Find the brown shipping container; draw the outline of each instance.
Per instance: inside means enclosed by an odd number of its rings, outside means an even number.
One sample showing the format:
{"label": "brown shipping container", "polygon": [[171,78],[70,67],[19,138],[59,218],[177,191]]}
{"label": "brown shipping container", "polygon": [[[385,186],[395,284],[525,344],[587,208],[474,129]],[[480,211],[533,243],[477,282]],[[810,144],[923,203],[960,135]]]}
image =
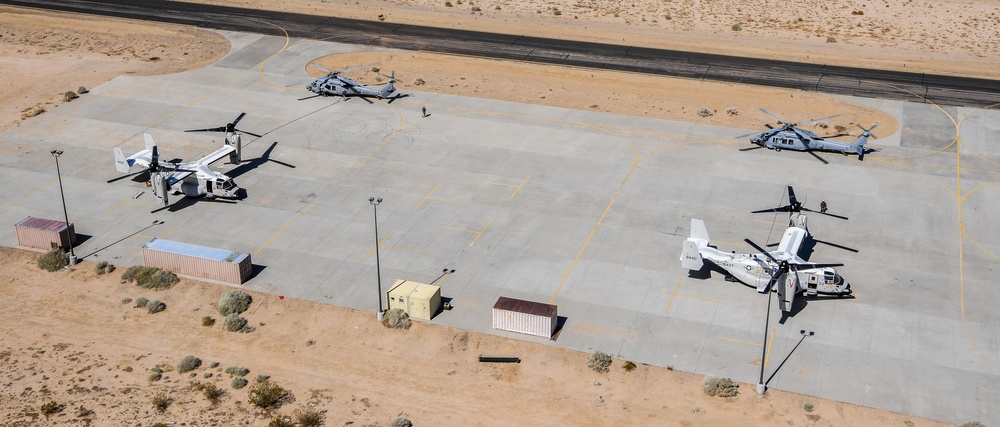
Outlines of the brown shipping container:
{"label": "brown shipping container", "polygon": [[541,303],[504,297],[499,297],[493,308],[493,328],[503,330],[550,338],[554,334],[558,319],[557,314],[557,306],[550,304]]}
{"label": "brown shipping container", "polygon": [[57,247],[68,250],[71,244],[75,245],[77,240],[74,225],[73,223],[69,223],[68,228],[65,222],[38,218],[28,217],[15,225],[16,232],[19,246],[47,250]]}
{"label": "brown shipping container", "polygon": [[154,239],[142,247],[144,265],[150,267],[156,267],[180,274],[239,284],[243,283],[250,278],[252,267],[250,254],[160,239]]}

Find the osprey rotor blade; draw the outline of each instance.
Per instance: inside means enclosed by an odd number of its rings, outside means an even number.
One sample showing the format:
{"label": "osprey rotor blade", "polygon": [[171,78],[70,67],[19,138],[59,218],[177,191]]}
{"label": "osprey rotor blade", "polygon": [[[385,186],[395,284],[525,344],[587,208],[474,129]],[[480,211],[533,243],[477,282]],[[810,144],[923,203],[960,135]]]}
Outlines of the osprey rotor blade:
{"label": "osprey rotor blade", "polygon": [[744,241],[750,245],[755,249],[759,251],[768,258],[775,262],[776,263],[780,264],[780,262],[776,259],[769,253],[763,248],[758,245],[752,241],[748,239],[744,239]]}
{"label": "osprey rotor blade", "polygon": [[241,112],[241,113],[234,121],[229,124],[230,126],[235,127],[236,125],[246,114],[245,112]]}
{"label": "osprey rotor blade", "polygon": [[221,126],[223,127],[209,128],[203,129],[185,130],[185,132],[222,132],[226,131],[226,126]]}

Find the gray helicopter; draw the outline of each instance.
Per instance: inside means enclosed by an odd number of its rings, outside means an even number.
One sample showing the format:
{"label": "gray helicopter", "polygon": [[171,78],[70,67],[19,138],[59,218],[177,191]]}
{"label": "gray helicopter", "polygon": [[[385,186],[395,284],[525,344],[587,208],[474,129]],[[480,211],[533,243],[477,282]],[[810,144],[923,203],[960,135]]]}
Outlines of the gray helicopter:
{"label": "gray helicopter", "polygon": [[759,110],[775,118],[782,127],[776,128],[767,125],[770,129],[763,132],[755,132],[737,137],[738,139],[751,136],[751,143],[758,146],[754,147],[741,149],[739,151],[745,151],[762,148],[766,148],[778,151],[784,149],[807,152],[826,164],[826,160],[814,153],[814,151],[837,152],[846,155],[856,153],[859,160],[863,160],[865,152],[864,145],[872,135],[871,130],[876,127],[878,123],[873,123],[869,129],[856,125],[864,131],[854,142],[849,144],[826,139],[808,130],[798,128],[798,126],[840,116],[834,115],[799,123],[787,122],[762,108]]}
{"label": "gray helicopter", "polygon": [[305,88],[313,92],[318,96],[339,96],[374,97],[380,99],[388,99],[393,100],[401,95],[390,98],[390,96],[396,89],[393,85],[396,81],[394,74],[385,76],[390,80],[382,87],[375,86],[363,85],[351,78],[341,75],[341,73],[351,71],[352,69],[339,72],[332,71],[314,63],[308,64],[327,73],[327,75],[318,78]]}

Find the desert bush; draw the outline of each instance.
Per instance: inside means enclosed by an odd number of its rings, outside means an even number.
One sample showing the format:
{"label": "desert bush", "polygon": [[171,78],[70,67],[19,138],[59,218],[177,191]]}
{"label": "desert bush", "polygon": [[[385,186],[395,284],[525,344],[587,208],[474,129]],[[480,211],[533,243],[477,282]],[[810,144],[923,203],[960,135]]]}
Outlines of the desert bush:
{"label": "desert bush", "polygon": [[40,412],[48,419],[49,416],[60,412],[64,409],[64,405],[59,404],[54,401],[50,401],[40,406]]}
{"label": "desert bush", "polygon": [[184,373],[192,371],[199,368],[202,364],[202,360],[200,358],[190,355],[185,357],[182,361],[178,363],[177,368],[177,373]]}
{"label": "desert bush", "polygon": [[559,16],[562,15],[562,11],[556,8],[553,11],[553,15]]}
{"label": "desert bush", "polygon": [[412,427],[412,422],[406,418],[404,417],[397,417],[391,421],[389,426],[392,427]]}
{"label": "desert bush", "polygon": [[305,409],[298,409],[293,412],[293,416],[296,422],[299,427],[318,427],[322,426],[325,420],[325,415],[323,412],[310,408]]}
{"label": "desert bush", "polygon": [[381,21],[384,21],[386,18],[384,14],[380,14],[376,17]]}
{"label": "desert bush", "polygon": [[213,326],[215,324],[216,320],[213,318],[209,316],[206,316],[202,317],[201,322],[202,326],[209,327]]}
{"label": "desert bush", "polygon": [[165,270],[157,269],[150,276],[148,281],[136,280],[137,285],[143,288],[154,289],[166,289],[179,282],[179,278],[172,272]]}
{"label": "desert bush", "polygon": [[95,265],[95,274],[100,275],[113,272],[115,269],[114,265],[110,264],[106,261],[101,261]]}
{"label": "desert bush", "polygon": [[232,332],[251,332],[253,329],[253,327],[249,326],[247,320],[237,314],[233,313],[226,316],[224,320],[224,325],[226,330]]}
{"label": "desert bush", "polygon": [[238,289],[234,289],[223,293],[219,301],[219,311],[221,315],[226,316],[233,314],[240,314],[246,311],[252,302],[252,297],[244,291]]}
{"label": "desert bush", "polygon": [[212,383],[199,383],[195,388],[199,391],[213,404],[217,404],[225,393],[225,391]]}
{"label": "desert bush", "polygon": [[382,322],[384,326],[388,328],[407,329],[411,326],[411,322],[407,313],[399,308],[386,311]]}
{"label": "desert bush", "polygon": [[248,402],[255,406],[264,409],[278,408],[291,398],[291,394],[274,382],[270,380],[254,383],[251,387],[248,393]]}
{"label": "desert bush", "polygon": [[165,289],[179,282],[179,279],[174,273],[154,267],[136,266],[131,266],[123,273],[122,278],[123,283],[130,283],[134,282],[137,286],[148,289],[160,290]]}
{"label": "desert bush", "polygon": [[149,314],[153,314],[164,311],[166,308],[166,304],[158,300],[153,300],[148,302],[146,307]]}
{"label": "desert bush", "polygon": [[477,12],[481,11],[481,8],[477,6],[472,6],[471,9],[472,12]]}
{"label": "desert bush", "polygon": [[68,91],[63,94],[64,101],[71,101],[71,100],[79,98],[79,97],[75,92],[71,91]]}
{"label": "desert bush", "polygon": [[596,350],[588,356],[587,366],[595,371],[601,373],[605,373],[609,371],[609,367],[612,362],[611,356],[599,350]]}
{"label": "desert bush", "polygon": [[224,372],[232,376],[239,377],[244,377],[249,373],[249,369],[244,367],[234,366],[230,366],[225,369]]}
{"label": "desert bush", "polygon": [[245,377],[234,377],[231,382],[231,386],[235,389],[241,389],[246,386],[249,382],[248,381]]}
{"label": "desert bush", "polygon": [[211,378],[213,375],[213,373],[207,371],[203,373],[203,377],[207,379],[207,378]]}
{"label": "desert bush", "polygon": [[78,90],[76,91],[80,94],[85,94],[89,92],[89,90],[83,86],[79,86]]}
{"label": "desert bush", "polygon": [[814,410],[814,406],[812,403],[808,403],[808,402],[803,405],[803,409],[807,412],[811,412]]}
{"label": "desert bush", "polygon": [[967,422],[961,425],[960,427],[987,427],[982,423],[978,421],[970,421],[972,422]]}
{"label": "desert bush", "polygon": [[260,373],[255,376],[257,382],[262,382],[267,380],[271,378],[270,377],[269,375],[264,373]]}
{"label": "desert bush", "polygon": [[734,31],[741,31],[742,29],[742,28],[741,24],[737,23],[732,25],[731,28]]}
{"label": "desert bush", "polygon": [[279,416],[271,420],[267,425],[267,427],[294,427],[294,422],[289,418],[285,416],[280,416]]}
{"label": "desert bush", "polygon": [[148,377],[149,382],[154,382],[158,381],[162,379],[162,371],[152,371]]}
{"label": "desert bush", "polygon": [[697,110],[697,114],[702,117],[708,117],[713,115],[712,111],[704,107],[702,107]]}
{"label": "desert bush", "polygon": [[128,304],[132,302],[133,301],[132,298],[128,297],[125,297],[120,300],[121,304]]}
{"label": "desert bush", "polygon": [[445,7],[453,7],[453,5],[450,1],[446,1],[445,3]]}
{"label": "desert bush", "polygon": [[835,43],[837,42],[836,38],[832,36],[828,36],[826,40],[826,43]]}
{"label": "desert bush", "polygon": [[725,112],[729,115],[738,115],[739,113],[737,107],[730,107],[725,110]]}
{"label": "desert bush", "polygon": [[92,415],[94,415],[94,411],[82,405],[80,405],[76,410],[76,416],[79,417],[86,417]]}
{"label": "desert bush", "polygon": [[221,365],[220,364],[218,361],[214,361],[209,364],[210,369],[211,368],[215,368]]}
{"label": "desert bush", "polygon": [[623,364],[623,368],[626,372],[630,372],[636,369],[636,367],[637,367],[635,363],[631,361],[625,361]]}
{"label": "desert bush", "polygon": [[135,304],[134,307],[137,308],[143,308],[147,306],[149,302],[149,300],[143,297],[140,297],[135,300]]}
{"label": "desert bush", "polygon": [[65,267],[69,264],[69,258],[61,249],[52,249],[38,257],[38,264],[39,268],[51,272],[59,270]]}
{"label": "desert bush", "polygon": [[702,386],[704,392],[709,396],[726,397],[735,397],[738,393],[738,384],[734,383],[730,378],[721,378],[710,376],[706,376],[703,381]]}
{"label": "desert bush", "polygon": [[426,83],[422,78],[417,78],[416,80],[415,78],[414,85],[418,86]]}
{"label": "desert bush", "polygon": [[154,408],[158,411],[163,412],[169,407],[173,400],[164,393],[160,392],[152,398],[152,404]]}

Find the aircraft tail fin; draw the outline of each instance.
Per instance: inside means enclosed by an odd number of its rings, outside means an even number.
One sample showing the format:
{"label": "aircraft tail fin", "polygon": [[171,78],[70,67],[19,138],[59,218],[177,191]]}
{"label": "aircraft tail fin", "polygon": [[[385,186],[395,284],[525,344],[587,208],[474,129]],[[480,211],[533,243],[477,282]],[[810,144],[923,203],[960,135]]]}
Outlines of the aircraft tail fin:
{"label": "aircraft tail fin", "polygon": [[704,262],[699,251],[697,242],[691,239],[687,239],[683,244],[683,247],[681,257],[682,267],[691,270],[700,270],[703,268]]}
{"label": "aircraft tail fin", "polygon": [[692,218],[691,223],[691,231],[690,238],[698,239],[703,240],[707,243],[711,241],[707,229],[703,220],[695,218]]}
{"label": "aircraft tail fin", "polygon": [[122,173],[126,173],[130,171],[130,167],[124,154],[120,147],[114,147],[115,165],[117,170]]}
{"label": "aircraft tail fin", "polygon": [[863,130],[863,132],[853,143],[848,146],[846,151],[855,151],[858,155],[858,160],[863,160],[864,155],[865,153],[864,146],[868,139],[873,136],[871,132],[876,126],[877,128],[877,123],[873,123],[871,127],[867,129],[859,125],[857,126]]}
{"label": "aircraft tail fin", "polygon": [[710,241],[710,238],[703,220],[692,217],[690,237],[684,241],[681,256],[682,267],[692,270],[699,270],[703,267],[704,262],[700,252],[701,248],[707,247]]}
{"label": "aircraft tail fin", "polygon": [[394,70],[389,77],[387,84],[381,89],[380,95],[381,98],[388,98],[396,90],[393,84],[396,80],[394,77]]}

